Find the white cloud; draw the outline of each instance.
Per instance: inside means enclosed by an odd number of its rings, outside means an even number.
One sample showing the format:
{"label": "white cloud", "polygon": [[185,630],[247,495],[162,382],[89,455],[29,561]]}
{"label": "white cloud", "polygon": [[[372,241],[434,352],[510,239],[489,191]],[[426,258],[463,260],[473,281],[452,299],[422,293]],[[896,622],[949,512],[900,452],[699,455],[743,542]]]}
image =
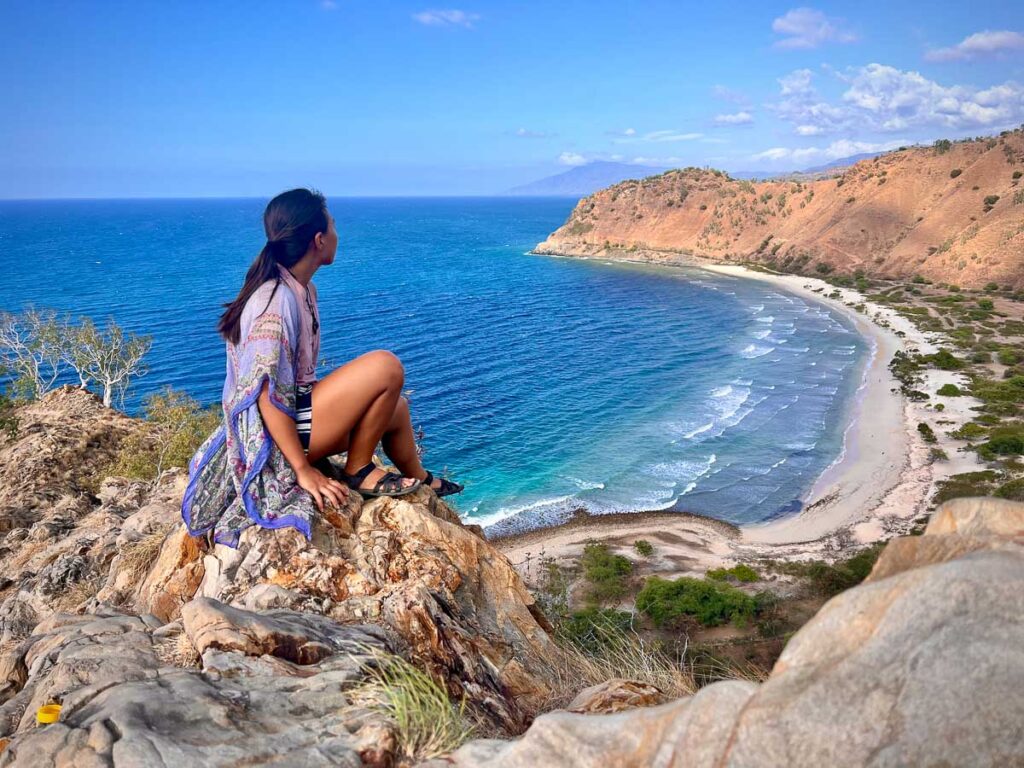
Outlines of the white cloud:
{"label": "white cloud", "polygon": [[781,99],[769,107],[781,118],[792,122],[798,135],[808,136],[845,131],[902,131],[913,128],[939,128],[962,130],[977,128],[991,130],[1018,124],[1024,120],[1024,87],[1012,81],[985,89],[957,85],[945,86],[928,79],[917,72],[900,70],[890,66],[874,63],[836,76],[848,86],[837,104],[825,100],[813,85],[811,70],[801,69],[779,79]]}
{"label": "white cloud", "polygon": [[515,136],[522,138],[548,138],[556,136],[556,134],[548,132],[531,130],[524,127],[519,127],[514,133]]}
{"label": "white cloud", "polygon": [[793,148],[776,147],[758,153],[751,156],[751,160],[777,162],[785,160],[793,164],[806,164],[814,162],[826,162],[846,158],[857,154],[881,152],[893,149],[906,142],[898,140],[878,143],[855,141],[843,139],[831,143],[829,146],[821,148],[815,147]]}
{"label": "white cloud", "polygon": [[800,7],[789,11],[784,15],[775,19],[772,24],[772,30],[783,37],[775,43],[775,47],[783,49],[806,49],[815,48],[825,42],[848,43],[854,42],[858,39],[855,34],[845,29],[843,20],[829,17],[820,11],[812,8]]}
{"label": "white cloud", "polygon": [[446,10],[428,10],[413,14],[412,18],[422,24],[429,26],[458,26],[470,28],[482,17],[478,14],[455,9]]}
{"label": "white cloud", "polygon": [[621,130],[609,130],[605,132],[606,135],[614,137],[625,137],[627,138],[636,136],[637,132],[634,128],[630,127]]}
{"label": "white cloud", "polygon": [[739,125],[753,123],[753,116],[748,111],[740,111],[740,112],[729,114],[722,114],[714,116],[714,123],[721,125]]}
{"label": "white cloud", "polygon": [[744,107],[749,104],[749,99],[742,93],[726,86],[716,84],[712,88],[712,93],[715,98],[736,104]]}
{"label": "white cloud", "polygon": [[320,5],[322,9],[330,11],[336,10],[338,6],[336,0],[321,0]]}
{"label": "white cloud", "polygon": [[658,157],[638,156],[633,158],[630,162],[636,165],[657,166],[661,167],[668,166],[673,166],[683,162],[682,158],[676,157]]}
{"label": "white cloud", "polygon": [[569,166],[579,166],[584,165],[590,162],[588,158],[578,153],[565,151],[560,154],[558,158],[559,164]]}
{"label": "white cloud", "polygon": [[694,132],[682,133],[672,130],[663,130],[648,133],[644,135],[643,140],[651,142],[666,142],[689,141],[701,138],[703,134]]}
{"label": "white cloud", "polygon": [[1004,30],[994,31],[986,30],[970,35],[959,43],[950,47],[931,50],[925,54],[925,59],[929,61],[954,61],[1024,50],[1024,35],[1014,31]]}

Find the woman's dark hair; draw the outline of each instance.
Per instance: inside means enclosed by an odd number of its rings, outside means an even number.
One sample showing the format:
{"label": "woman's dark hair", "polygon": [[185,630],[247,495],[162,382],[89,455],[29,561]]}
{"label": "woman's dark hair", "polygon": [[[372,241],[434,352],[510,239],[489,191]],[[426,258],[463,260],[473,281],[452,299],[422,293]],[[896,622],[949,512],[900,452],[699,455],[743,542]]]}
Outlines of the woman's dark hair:
{"label": "woman's dark hair", "polygon": [[238,296],[231,302],[225,303],[226,310],[220,317],[217,328],[223,339],[237,345],[240,339],[240,321],[243,310],[250,296],[269,279],[281,282],[277,264],[291,269],[306,253],[310,243],[318,232],[327,232],[328,226],[325,197],[318,192],[300,187],[280,194],[268,203],[264,213],[264,226],[267,238],[267,242],[256,259],[249,268]]}

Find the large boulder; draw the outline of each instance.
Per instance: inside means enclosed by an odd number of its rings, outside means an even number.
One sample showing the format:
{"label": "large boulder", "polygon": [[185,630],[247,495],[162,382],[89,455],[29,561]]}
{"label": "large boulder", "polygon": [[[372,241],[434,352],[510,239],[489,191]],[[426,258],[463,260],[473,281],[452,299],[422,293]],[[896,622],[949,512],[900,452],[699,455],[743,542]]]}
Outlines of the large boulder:
{"label": "large boulder", "polygon": [[[344,623],[374,623],[390,629],[412,660],[445,682],[456,700],[464,696],[502,727],[514,731],[523,727],[531,712],[549,693],[544,664],[556,653],[542,616],[513,566],[478,533],[462,525],[457,515],[426,488],[405,497],[376,499],[363,504],[353,493],[345,510],[332,510],[317,521],[310,541],[293,529],[266,530],[253,527],[244,532],[237,548],[212,546],[178,532],[169,535],[134,597],[134,609],[170,621],[177,619],[182,605],[194,596],[212,598],[238,607],[279,607],[319,614]],[[181,587],[202,577],[193,594]]]}
{"label": "large boulder", "polygon": [[[16,768],[45,765],[57,768],[88,768],[114,765],[125,768],[178,768],[191,765],[214,766],[261,765],[342,766],[389,765],[394,757],[395,737],[389,722],[352,701],[348,692],[363,679],[376,654],[391,651],[382,631],[375,627],[338,624],[327,619],[286,612],[254,614],[204,600],[190,614],[198,624],[192,631],[207,634],[201,666],[175,666],[165,649],[177,641],[153,618],[112,614],[83,616],[57,615],[46,622],[15,654],[23,681],[21,690],[0,707],[0,740],[15,736],[0,756],[0,766]],[[33,725],[37,708],[54,700],[63,704],[59,722],[40,729]],[[249,643],[240,648],[219,648],[215,635],[243,637],[254,632],[265,639],[275,636],[278,641]],[[295,648],[320,648],[302,664],[289,660]]]}
{"label": "large boulder", "polygon": [[938,511],[924,536],[892,541],[893,555],[883,554],[869,582],[836,596],[791,639],[764,685],[725,681],[704,688],[694,697],[656,707],[604,716],[557,712],[539,717],[520,740],[508,742],[490,740],[469,743],[439,765],[512,767],[665,766],[783,766],[1024,765],[1024,622],[1024,543],[1020,536],[1024,505],[990,499],[953,502]]}

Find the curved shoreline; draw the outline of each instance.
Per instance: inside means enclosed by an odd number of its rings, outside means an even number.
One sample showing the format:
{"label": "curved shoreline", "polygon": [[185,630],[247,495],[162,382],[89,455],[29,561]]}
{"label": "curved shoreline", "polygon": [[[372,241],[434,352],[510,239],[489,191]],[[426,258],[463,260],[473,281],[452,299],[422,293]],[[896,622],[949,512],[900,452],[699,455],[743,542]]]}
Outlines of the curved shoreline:
{"label": "curved shoreline", "polygon": [[[528,560],[540,544],[548,557],[577,557],[586,541],[600,540],[628,551],[629,537],[658,540],[664,569],[681,573],[699,572],[730,562],[768,557],[801,559],[826,555],[838,534],[866,544],[898,530],[906,530],[927,510],[938,472],[915,425],[926,418],[928,406],[906,401],[887,365],[897,351],[914,349],[926,354],[937,350],[939,338],[923,332],[893,310],[867,301],[857,290],[837,288],[816,278],[760,272],[736,265],[685,262],[665,266],[694,266],[731,277],[761,280],[844,314],[873,348],[860,374],[862,378],[848,411],[841,453],[819,476],[804,497],[805,505],[800,512],[776,520],[744,525],[728,534],[717,526],[721,521],[681,512],[624,513],[619,515],[587,515],[563,524],[496,538],[499,547],[514,561]],[[946,475],[979,467],[976,457],[959,454],[941,473]],[[942,433],[936,446],[955,453],[960,444]],[[928,381],[926,388],[935,391],[944,381]]]}

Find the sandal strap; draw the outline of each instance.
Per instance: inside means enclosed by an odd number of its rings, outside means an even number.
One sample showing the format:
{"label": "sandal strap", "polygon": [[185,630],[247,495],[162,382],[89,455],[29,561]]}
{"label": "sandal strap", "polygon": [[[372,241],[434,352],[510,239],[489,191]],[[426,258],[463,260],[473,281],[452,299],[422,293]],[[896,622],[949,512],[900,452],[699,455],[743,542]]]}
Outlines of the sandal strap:
{"label": "sandal strap", "polygon": [[395,472],[388,471],[382,476],[373,487],[372,492],[377,493],[392,493],[403,490],[402,481],[405,477]]}
{"label": "sandal strap", "polygon": [[372,461],[354,473],[350,474],[342,470],[340,473],[344,482],[354,489],[358,488],[369,474],[373,471],[376,465]]}

